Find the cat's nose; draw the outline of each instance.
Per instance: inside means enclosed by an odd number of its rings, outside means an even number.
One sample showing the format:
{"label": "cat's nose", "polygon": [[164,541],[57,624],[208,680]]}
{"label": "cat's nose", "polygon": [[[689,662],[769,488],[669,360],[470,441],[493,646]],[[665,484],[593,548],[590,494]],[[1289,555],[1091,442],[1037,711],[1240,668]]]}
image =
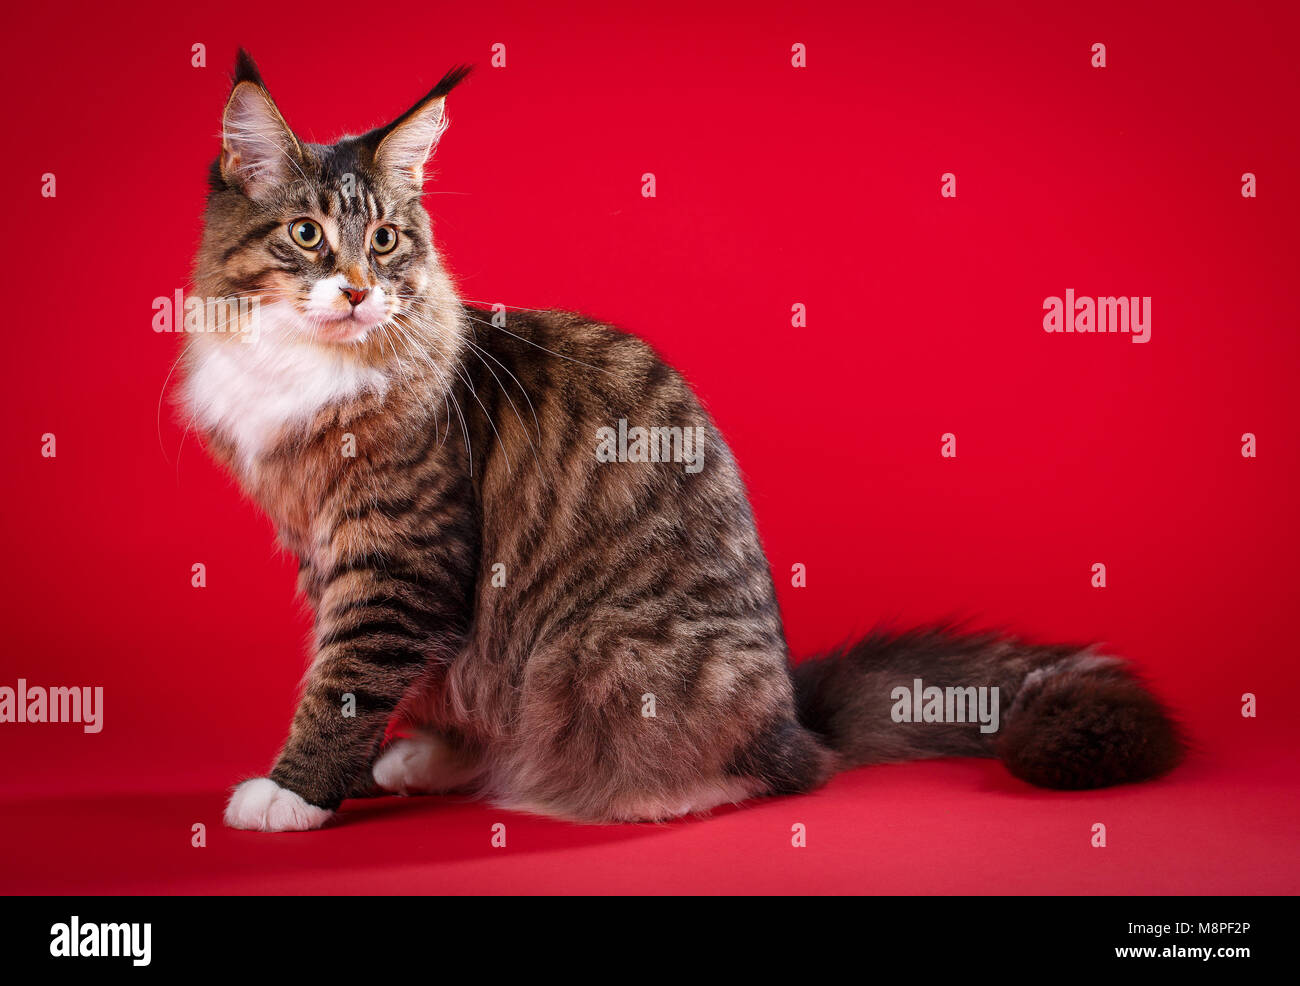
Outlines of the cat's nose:
{"label": "cat's nose", "polygon": [[341,287],[340,290],[348,300],[353,307],[357,306],[364,300],[368,293],[368,289],[356,289],[349,287]]}

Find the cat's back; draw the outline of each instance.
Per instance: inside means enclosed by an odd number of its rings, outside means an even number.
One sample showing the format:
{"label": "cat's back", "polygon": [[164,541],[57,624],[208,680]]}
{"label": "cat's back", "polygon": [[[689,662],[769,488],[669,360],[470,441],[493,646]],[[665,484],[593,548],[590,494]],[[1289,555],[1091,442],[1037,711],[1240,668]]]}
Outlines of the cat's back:
{"label": "cat's back", "polygon": [[[701,456],[704,447],[692,438],[706,438],[710,450],[709,467],[688,463],[687,476],[699,478],[696,486],[732,487],[740,482],[731,455],[714,422],[682,375],[640,337],[585,315],[559,310],[491,311],[466,306],[468,333],[462,363],[470,392],[462,400],[481,423],[474,437],[479,443],[478,460],[484,472],[510,458],[510,474],[518,479],[516,465],[541,468],[543,476],[585,477],[582,487],[598,476],[591,467],[610,462],[656,466],[672,462],[680,474],[685,456]],[[615,470],[634,487],[666,478],[659,468],[629,472]],[[602,446],[612,434],[617,448]]]}
{"label": "cat's back", "polygon": [[540,386],[554,390],[573,403],[572,410],[599,415],[630,406],[662,405],[664,409],[701,411],[698,401],[680,374],[646,341],[630,332],[582,314],[560,310],[487,310],[466,305],[464,311],[472,333],[470,349],[478,356],[476,376],[492,380],[490,369],[500,372],[503,364],[518,376],[521,371]]}

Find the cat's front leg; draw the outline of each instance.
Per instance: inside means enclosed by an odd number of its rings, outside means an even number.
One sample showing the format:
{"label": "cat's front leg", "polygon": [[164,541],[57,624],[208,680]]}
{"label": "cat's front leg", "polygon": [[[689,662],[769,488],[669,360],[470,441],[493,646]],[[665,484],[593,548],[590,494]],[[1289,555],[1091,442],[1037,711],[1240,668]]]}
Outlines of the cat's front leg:
{"label": "cat's front leg", "polygon": [[405,566],[391,574],[377,570],[348,570],[328,583],[319,600],[314,660],[287,741],[269,776],[246,781],[236,788],[224,813],[227,826],[260,831],[298,831],[318,828],[328,821],[343,799],[366,784],[389,719],[408,689],[430,668],[454,654],[464,623],[456,598],[462,594],[445,573],[426,570],[416,576]]}

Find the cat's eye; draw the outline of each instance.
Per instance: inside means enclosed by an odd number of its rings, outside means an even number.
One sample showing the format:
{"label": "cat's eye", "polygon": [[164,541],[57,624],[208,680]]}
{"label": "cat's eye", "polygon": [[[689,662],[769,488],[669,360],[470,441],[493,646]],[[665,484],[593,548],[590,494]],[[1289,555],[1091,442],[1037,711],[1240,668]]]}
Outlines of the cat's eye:
{"label": "cat's eye", "polygon": [[375,229],[371,235],[371,248],[377,254],[385,254],[391,252],[397,244],[398,236],[396,228],[390,225],[381,225]]}
{"label": "cat's eye", "polygon": [[320,244],[324,235],[320,225],[311,219],[298,219],[291,223],[289,227],[290,234],[295,243],[305,249],[316,249]]}

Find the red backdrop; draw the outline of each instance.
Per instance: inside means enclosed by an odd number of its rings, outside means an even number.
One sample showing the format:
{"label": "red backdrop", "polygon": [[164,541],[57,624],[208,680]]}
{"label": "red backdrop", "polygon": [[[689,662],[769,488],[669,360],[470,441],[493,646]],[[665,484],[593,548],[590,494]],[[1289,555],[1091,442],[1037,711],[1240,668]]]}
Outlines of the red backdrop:
{"label": "red backdrop", "polygon": [[[236,876],[279,863],[276,887],[426,889],[1244,890],[1297,888],[1287,810],[1294,778],[1296,479],[1297,76],[1292,6],[1095,3],[1028,14],[1019,5],[789,4],[343,4],[265,3],[243,15],[217,3],[15,8],[6,40],[5,265],[12,280],[3,390],[6,638],[0,684],[103,685],[106,725],[96,736],[69,725],[0,724],[0,829],[8,847],[72,861],[61,867],[13,859],[0,889],[248,889]],[[479,68],[454,96],[427,201],[444,254],[470,300],[585,311],[645,336],[691,379],[730,441],[746,474],[796,655],[810,654],[883,620],[903,624],[957,614],[1050,638],[1097,639],[1138,660],[1188,725],[1201,753],[1174,779],[1124,793],[1064,796],[1029,791],[988,764],[934,764],[846,774],[821,794],[664,828],[650,857],[623,844],[647,830],[584,830],[511,816],[515,844],[570,853],[490,856],[490,807],[412,803],[315,836],[266,839],[219,829],[222,788],[267,766],[284,734],[304,660],[308,619],[293,596],[294,564],[273,549],[271,529],[161,403],[176,339],[151,331],[152,300],[186,285],[235,45],[251,49],[290,125],[310,140],[358,132],[397,115],[458,60]],[[1042,300],[1065,293],[1152,297],[1152,340],[1044,333]],[[393,868],[411,862],[403,843],[451,846],[423,876],[337,879],[323,846]],[[1085,829],[1126,804],[1142,829],[1099,865]],[[1009,884],[1000,864],[961,864],[1002,839],[1039,862]],[[789,821],[814,819],[815,866],[788,847]],[[191,822],[209,825],[209,849],[189,848]],[[1259,695],[1259,718],[1241,717],[1242,693]],[[943,433],[957,435],[957,458],[939,456]],[[807,588],[790,586],[791,564],[807,565]],[[190,587],[193,563],[207,565],[207,588]],[[1242,433],[1257,435],[1258,457],[1241,456]],[[42,434],[57,435],[57,458],[41,457]],[[1257,175],[1258,198],[1242,197],[1243,173]],[[792,304],[807,305],[807,327],[791,327]],[[1107,565],[1108,586],[1091,587],[1093,563]],[[807,68],[791,67],[792,44],[806,45]],[[940,196],[942,174],[956,175],[957,197]],[[206,44],[207,67],[191,66],[192,44]],[[76,856],[86,824],[103,837]],[[657,197],[641,196],[643,173],[656,175]],[[1095,42],[1107,45],[1107,66],[1090,65]],[[43,174],[56,175],[56,198],[41,196]],[[489,65],[496,42],[506,45],[506,67]]]}

